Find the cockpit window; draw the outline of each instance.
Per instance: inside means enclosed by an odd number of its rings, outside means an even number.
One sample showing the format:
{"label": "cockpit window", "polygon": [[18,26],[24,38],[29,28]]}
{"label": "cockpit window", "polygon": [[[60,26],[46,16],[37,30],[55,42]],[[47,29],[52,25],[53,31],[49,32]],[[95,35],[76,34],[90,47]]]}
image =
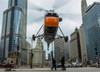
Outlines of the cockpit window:
{"label": "cockpit window", "polygon": [[60,17],[55,13],[47,13],[45,17]]}

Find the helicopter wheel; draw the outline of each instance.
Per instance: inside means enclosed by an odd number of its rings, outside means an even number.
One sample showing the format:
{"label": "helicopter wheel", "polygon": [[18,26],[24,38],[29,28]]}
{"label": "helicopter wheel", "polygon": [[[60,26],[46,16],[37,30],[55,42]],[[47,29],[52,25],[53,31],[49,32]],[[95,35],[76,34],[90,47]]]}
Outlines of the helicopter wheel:
{"label": "helicopter wheel", "polygon": [[65,42],[69,41],[68,40],[68,36],[65,37]]}
{"label": "helicopter wheel", "polygon": [[32,38],[35,42],[35,38],[36,38],[34,34],[32,37]]}
{"label": "helicopter wheel", "polygon": [[62,18],[59,18],[59,22],[63,21],[62,20]]}

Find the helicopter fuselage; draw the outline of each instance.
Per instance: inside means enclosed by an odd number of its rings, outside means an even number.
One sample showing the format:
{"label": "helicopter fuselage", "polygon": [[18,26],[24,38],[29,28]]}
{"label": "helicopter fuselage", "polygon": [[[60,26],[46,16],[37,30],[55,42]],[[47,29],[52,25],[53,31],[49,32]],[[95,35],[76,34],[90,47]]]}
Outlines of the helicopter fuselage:
{"label": "helicopter fuselage", "polygon": [[47,43],[49,47],[49,45],[50,43],[54,41],[58,28],[59,24],[59,18],[57,14],[55,13],[48,13],[45,18],[45,20],[44,24],[45,22],[44,27],[44,39]]}
{"label": "helicopter fuselage", "polygon": [[44,32],[44,40],[49,44],[53,41],[54,41],[58,28],[59,22],[58,18],[54,17],[48,17],[46,18],[45,19]]}

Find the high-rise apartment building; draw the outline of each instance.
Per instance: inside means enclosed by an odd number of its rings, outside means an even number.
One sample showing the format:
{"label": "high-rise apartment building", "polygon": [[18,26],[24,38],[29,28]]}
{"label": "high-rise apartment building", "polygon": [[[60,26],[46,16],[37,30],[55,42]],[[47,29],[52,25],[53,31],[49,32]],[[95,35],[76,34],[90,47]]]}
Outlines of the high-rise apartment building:
{"label": "high-rise apartment building", "polygon": [[81,0],[81,8],[82,18],[85,14],[85,12],[87,8],[87,4],[86,0]]}
{"label": "high-rise apartment building", "polygon": [[66,59],[66,50],[67,46],[66,48],[64,39],[60,38],[59,39],[55,39],[54,44],[54,56],[56,60],[56,63],[60,63],[61,58],[62,58],[64,55]]}
{"label": "high-rise apartment building", "polygon": [[[21,54],[21,48],[26,48],[25,44],[26,42],[25,37],[26,39],[26,32],[27,18],[27,0],[9,0],[8,5],[8,9],[4,11],[3,16],[2,30],[1,35],[1,47],[3,50],[2,59],[6,59],[12,55],[13,58],[14,55],[12,54],[17,54],[17,55]],[[15,52],[17,53],[12,53]]]}
{"label": "high-rise apartment building", "polygon": [[[3,53],[1,51],[0,55],[0,63],[2,59],[2,55]],[[2,51],[1,46],[1,41],[0,43],[0,52],[1,50]]]}
{"label": "high-rise apartment building", "polygon": [[69,60],[71,55],[70,52],[70,41],[66,42],[68,43],[64,43],[66,44],[64,45],[66,49],[66,53],[65,51],[66,57],[67,62]]}
{"label": "high-rise apartment building", "polygon": [[[85,63],[87,62],[87,49],[86,49],[85,34],[84,34],[84,27],[83,24],[80,26],[79,33],[80,34],[81,56],[82,57],[82,62]],[[83,20],[83,18],[85,14],[85,12],[87,9],[88,8],[86,0],[83,0],[81,1],[81,14],[82,14],[82,20]],[[83,22],[83,21],[82,21]]]}
{"label": "high-rise apartment building", "polygon": [[80,27],[79,31],[80,41],[81,53],[82,62],[85,63],[87,62],[87,53],[86,46],[85,37],[83,23]]}
{"label": "high-rise apartment building", "polygon": [[80,42],[79,29],[76,28],[74,32],[69,36],[71,36],[70,45],[71,58],[71,60],[79,62],[80,60],[81,62],[81,49]]}
{"label": "high-rise apartment building", "polygon": [[[85,12],[85,15],[83,17],[83,23],[85,35],[86,44],[87,52],[87,57],[89,61],[91,60],[96,61],[99,56],[100,58],[100,3],[96,2],[94,3],[90,6],[89,6]],[[97,55],[95,49],[96,49],[97,47],[97,53],[98,51]]]}

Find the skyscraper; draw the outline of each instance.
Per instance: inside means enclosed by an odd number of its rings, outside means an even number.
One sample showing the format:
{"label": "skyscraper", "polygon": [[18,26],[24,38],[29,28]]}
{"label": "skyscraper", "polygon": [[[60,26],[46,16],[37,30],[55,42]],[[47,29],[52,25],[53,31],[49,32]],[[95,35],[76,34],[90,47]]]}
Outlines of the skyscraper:
{"label": "skyscraper", "polygon": [[79,29],[76,28],[74,32],[69,36],[71,36],[70,45],[71,57],[72,60],[77,61],[79,61],[77,62],[81,61],[81,49],[80,42]]}
{"label": "skyscraper", "polygon": [[[85,36],[86,44],[87,52],[87,56],[88,60],[91,60],[96,61],[98,56],[99,58],[100,56],[100,3],[96,2],[94,3],[90,6],[89,6],[85,12],[85,15],[83,17],[83,21]],[[97,49],[98,54],[96,56],[95,49],[96,47]]]}
{"label": "skyscraper", "polygon": [[[3,53],[1,51],[0,55],[0,63],[2,59],[2,55]],[[1,46],[1,41],[0,43],[0,52],[1,50],[2,51]]]}
{"label": "skyscraper", "polygon": [[[80,27],[79,31],[80,33],[79,32],[80,36],[80,39],[81,51],[82,62],[85,63],[86,63],[87,59],[87,53],[86,46],[85,37],[84,30],[84,26],[83,23]],[[82,21],[85,14],[85,10],[86,11],[88,7],[87,8],[87,4],[86,0],[82,0],[81,3],[81,9],[82,19]]]}
{"label": "skyscraper", "polygon": [[66,59],[66,48],[68,48],[64,45],[66,45],[64,40],[61,38],[57,39],[55,39],[54,42],[54,54],[56,61],[56,63],[60,63],[61,58],[62,58],[64,55]]}
{"label": "skyscraper", "polygon": [[26,36],[26,32],[27,18],[27,0],[9,0],[8,5],[8,9],[4,11],[3,16],[2,30],[1,35],[2,35],[1,38],[1,47],[3,50],[3,55],[2,53],[3,57],[2,55],[3,59],[9,58],[7,57],[11,56],[7,53],[12,52],[19,52],[19,53],[21,52],[21,48],[24,48],[25,46],[24,42],[25,43],[26,42],[25,38]]}
{"label": "skyscraper", "polygon": [[85,63],[86,63],[87,59],[87,55],[86,46],[85,37],[83,23],[80,27],[79,31],[80,39],[81,52],[82,62]]}
{"label": "skyscraper", "polygon": [[70,42],[69,40],[66,44],[65,42],[66,53],[65,51],[66,57],[67,62],[69,60],[71,55],[70,52]]}
{"label": "skyscraper", "polygon": [[82,18],[85,14],[85,12],[87,8],[87,4],[86,0],[82,0],[81,2],[81,6]]}

